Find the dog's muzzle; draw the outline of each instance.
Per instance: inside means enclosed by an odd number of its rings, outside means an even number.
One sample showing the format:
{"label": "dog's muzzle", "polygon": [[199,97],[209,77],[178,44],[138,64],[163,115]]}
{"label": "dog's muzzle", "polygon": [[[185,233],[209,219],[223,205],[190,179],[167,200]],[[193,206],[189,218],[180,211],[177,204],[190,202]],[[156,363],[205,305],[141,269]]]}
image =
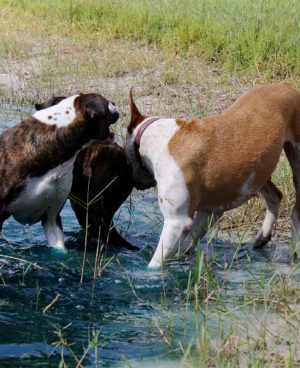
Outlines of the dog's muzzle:
{"label": "dog's muzzle", "polygon": [[117,107],[113,102],[109,101],[108,108],[111,115],[111,124],[115,123],[117,121],[120,116],[120,115],[119,111]]}

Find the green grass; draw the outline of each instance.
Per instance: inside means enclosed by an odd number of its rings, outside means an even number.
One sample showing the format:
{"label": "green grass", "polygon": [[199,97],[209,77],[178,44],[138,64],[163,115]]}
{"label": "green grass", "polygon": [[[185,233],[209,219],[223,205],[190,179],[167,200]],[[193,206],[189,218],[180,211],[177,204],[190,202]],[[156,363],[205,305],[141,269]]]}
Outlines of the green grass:
{"label": "green grass", "polygon": [[59,1],[23,0],[12,1],[0,0],[1,9],[10,8],[13,12],[20,11],[23,17],[30,16],[38,22],[46,22],[48,27],[56,28],[55,32],[68,32],[71,28],[84,34],[105,35],[114,38],[127,38],[152,44],[172,54],[195,55],[210,61],[214,61],[223,66],[230,71],[264,74],[268,77],[286,77],[299,78],[300,70],[300,2],[296,0],[283,1],[273,0],[239,0],[174,0],[170,1],[154,0],[127,0],[123,1],[115,0],[104,0],[100,1],[90,0]]}

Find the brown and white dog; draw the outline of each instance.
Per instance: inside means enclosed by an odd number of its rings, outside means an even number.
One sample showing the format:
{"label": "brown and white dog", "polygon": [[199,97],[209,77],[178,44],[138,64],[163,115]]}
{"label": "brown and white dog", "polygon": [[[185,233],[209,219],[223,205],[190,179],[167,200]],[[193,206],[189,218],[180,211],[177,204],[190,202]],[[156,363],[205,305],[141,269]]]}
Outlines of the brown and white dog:
{"label": "brown and white dog", "polygon": [[[126,241],[116,229],[113,221],[113,217],[115,213],[131,192],[133,188],[133,182],[131,169],[127,162],[124,148],[113,142],[107,144],[95,143],[83,149],[77,154],[73,171],[73,181],[70,196],[70,202],[80,225],[85,229],[88,218],[88,233],[97,239],[100,238],[105,245],[117,248],[123,248],[131,250],[137,250],[138,248]],[[36,110],[44,109],[55,105],[67,97],[62,96],[50,98],[48,101],[35,105]],[[87,207],[87,195],[92,203]]]}
{"label": "brown and white dog", "polygon": [[143,187],[152,186],[154,177],[157,183],[160,208],[164,217],[164,225],[158,246],[149,266],[157,267],[177,253],[183,253],[205,234],[209,218],[218,219],[224,211],[237,207],[260,191],[266,202],[266,214],[263,224],[256,237],[254,245],[260,247],[267,243],[270,238],[273,226],[277,217],[282,194],[271,181],[271,176],[278,162],[282,149],[284,149],[292,169],[296,191],[296,203],[292,216],[292,236],[295,241],[300,241],[300,93],[287,82],[257,87],[244,94],[222,113],[214,116],[188,121],[183,119],[163,118],[148,118],[140,114],[130,94],[131,120],[128,130],[126,152],[133,169],[134,181]]}
{"label": "brown and white dog", "polygon": [[117,121],[119,113],[114,104],[98,94],[79,94],[65,99],[56,105],[37,112],[14,127],[7,130],[0,136],[0,231],[2,231],[3,222],[11,215],[22,224],[31,224],[41,221],[49,245],[58,249],[65,249],[61,221],[59,214],[71,189],[73,165],[77,152],[95,139],[105,140],[110,137],[109,126]]}

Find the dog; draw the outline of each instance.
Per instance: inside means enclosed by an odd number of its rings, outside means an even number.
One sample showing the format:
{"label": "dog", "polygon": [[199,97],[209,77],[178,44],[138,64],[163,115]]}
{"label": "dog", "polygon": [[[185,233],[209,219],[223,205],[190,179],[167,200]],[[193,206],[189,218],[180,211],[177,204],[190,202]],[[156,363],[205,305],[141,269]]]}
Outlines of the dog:
{"label": "dog", "polygon": [[82,148],[96,140],[106,140],[110,138],[109,126],[117,121],[119,114],[117,107],[112,103],[99,94],[90,93],[75,95],[64,99],[54,106],[36,112],[30,117],[1,134],[0,139],[0,231],[5,220],[12,215],[20,224],[33,224],[41,221],[48,245],[60,250],[65,250],[60,212],[66,200],[71,189],[73,168],[76,155]]}
{"label": "dog", "polygon": [[273,226],[277,218],[282,195],[280,191],[271,180],[271,176],[278,162],[283,147],[292,169],[296,193],[296,202],[292,215],[292,237],[295,242],[300,241],[300,93],[286,82],[257,87],[242,95],[222,113],[201,119],[186,120],[182,119],[150,117],[143,116],[134,103],[131,90],[129,98],[131,113],[131,120],[127,130],[126,154],[133,170],[134,182],[145,188],[153,185],[153,180],[157,182],[159,205],[164,218],[163,228],[157,248],[149,264],[150,267],[158,267],[175,255],[184,253],[206,234],[209,222],[218,220],[225,211],[235,208],[260,192],[266,203],[266,214],[261,228],[256,236],[254,243],[254,247],[263,247],[270,239]]}
{"label": "dog", "polygon": [[[98,240],[99,237],[105,245],[119,249],[138,250],[138,248],[127,241],[122,237],[116,229],[113,222],[113,216],[132,191],[133,187],[133,180],[130,166],[127,161],[124,149],[112,141],[107,144],[95,143],[81,150],[77,155],[74,163],[72,188],[69,196],[72,208],[80,225],[85,229],[88,221],[88,233]],[[64,96],[56,96],[43,103],[35,104],[36,110],[41,110],[55,105],[67,97]],[[93,202],[87,208],[87,201]]]}
{"label": "dog", "polygon": [[[111,143],[107,145],[95,144],[86,148],[78,154],[75,163],[73,173],[73,182],[70,197],[70,201],[75,214],[80,225],[84,228],[86,227],[86,220],[88,217],[88,232],[96,239],[100,238],[105,245],[119,249],[138,250],[139,248],[131,244],[120,235],[113,222],[113,216],[132,191],[133,187],[133,181],[130,167],[127,162],[124,149],[115,143]],[[88,208],[88,215],[86,214],[87,208],[81,203],[86,203],[88,192],[91,203]]]}

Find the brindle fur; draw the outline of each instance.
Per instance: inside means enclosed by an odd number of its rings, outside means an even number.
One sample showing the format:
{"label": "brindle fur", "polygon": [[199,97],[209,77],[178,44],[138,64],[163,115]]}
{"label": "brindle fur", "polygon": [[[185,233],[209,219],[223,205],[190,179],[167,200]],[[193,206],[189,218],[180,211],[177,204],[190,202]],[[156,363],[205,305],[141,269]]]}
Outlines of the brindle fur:
{"label": "brindle fur", "polygon": [[3,223],[10,215],[8,208],[10,203],[25,189],[26,177],[39,177],[52,169],[74,157],[77,152],[87,143],[93,139],[99,139],[104,140],[108,138],[109,134],[109,125],[113,123],[117,120],[118,116],[110,113],[108,109],[108,101],[101,96],[96,94],[81,94],[75,99],[74,103],[76,111],[76,117],[73,122],[66,127],[57,128],[57,126],[44,124],[32,117],[25,120],[1,134],[0,139],[0,229],[1,232]]}
{"label": "brindle fur", "polygon": [[[71,197],[78,200],[71,199],[70,202],[80,225],[85,229],[86,227],[86,208],[79,203],[87,202],[87,194],[89,191],[89,200],[91,200],[101,192],[103,191],[98,201],[89,206],[88,219],[88,233],[97,239],[100,238],[105,245],[111,246],[117,248],[124,248],[134,250],[139,249],[126,241],[119,233],[116,229],[112,220],[115,213],[131,192],[133,188],[133,181],[130,167],[127,163],[125,153],[123,148],[116,144],[102,145],[104,144],[96,143],[79,152],[75,161],[73,173],[73,180],[71,192]],[[35,109],[40,110],[50,107],[58,103],[66,97],[62,96],[55,96],[45,102],[40,104],[35,104]]]}

